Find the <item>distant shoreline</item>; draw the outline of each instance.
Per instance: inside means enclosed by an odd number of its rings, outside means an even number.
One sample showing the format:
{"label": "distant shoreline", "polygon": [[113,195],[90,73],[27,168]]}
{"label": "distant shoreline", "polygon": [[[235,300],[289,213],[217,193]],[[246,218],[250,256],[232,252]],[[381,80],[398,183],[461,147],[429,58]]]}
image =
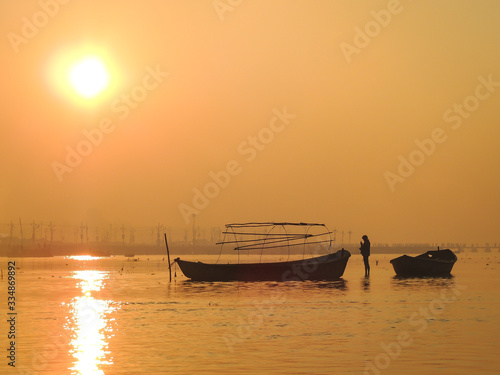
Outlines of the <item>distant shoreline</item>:
{"label": "distant shoreline", "polygon": [[[99,256],[103,257],[117,255],[129,256],[144,255],[166,255],[166,249],[164,244],[129,244],[117,242],[94,242],[78,243],[37,241],[25,240],[22,244],[19,240],[10,242],[4,239],[0,243],[0,257],[42,257],[88,255]],[[448,248],[457,253],[500,253],[500,245],[491,246],[487,244],[397,244],[374,244],[371,249],[372,255],[379,254],[416,254],[439,248],[443,249]],[[195,254],[200,255],[218,255],[221,251],[221,247],[202,241],[195,244],[174,242],[169,245],[171,255]],[[295,254],[302,254],[304,249],[294,249],[289,251],[285,249],[266,250],[266,254],[278,255]],[[344,248],[354,254],[359,254],[359,246],[351,244],[333,244],[332,249],[339,249]],[[233,250],[224,248],[223,253],[229,253]],[[252,254],[260,254],[260,251],[253,251]]]}

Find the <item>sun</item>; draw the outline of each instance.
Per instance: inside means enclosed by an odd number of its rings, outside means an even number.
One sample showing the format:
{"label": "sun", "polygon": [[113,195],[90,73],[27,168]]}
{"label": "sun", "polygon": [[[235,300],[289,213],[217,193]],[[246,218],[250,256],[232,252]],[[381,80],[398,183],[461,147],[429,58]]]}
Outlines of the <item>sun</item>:
{"label": "sun", "polygon": [[74,91],[80,96],[86,99],[90,99],[96,97],[106,89],[110,81],[109,74],[105,65],[99,57],[93,56],[88,56],[75,63],[69,70],[69,82]]}
{"label": "sun", "polygon": [[121,88],[125,87],[126,80],[120,67],[115,58],[107,46],[101,46],[95,43],[88,42],[80,44],[62,45],[52,51],[45,61],[42,70],[47,86],[55,97],[68,104],[87,109],[95,109],[101,107],[114,98]]}

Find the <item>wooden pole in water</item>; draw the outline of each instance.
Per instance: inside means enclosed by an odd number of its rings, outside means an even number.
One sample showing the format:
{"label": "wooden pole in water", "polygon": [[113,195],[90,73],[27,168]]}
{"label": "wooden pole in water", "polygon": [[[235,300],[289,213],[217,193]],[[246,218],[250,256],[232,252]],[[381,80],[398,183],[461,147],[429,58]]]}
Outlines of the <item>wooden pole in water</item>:
{"label": "wooden pole in water", "polygon": [[169,277],[170,283],[172,279],[171,276],[171,267],[169,251],[167,239],[166,233],[164,233],[164,237],[167,251],[167,256],[169,267]]}

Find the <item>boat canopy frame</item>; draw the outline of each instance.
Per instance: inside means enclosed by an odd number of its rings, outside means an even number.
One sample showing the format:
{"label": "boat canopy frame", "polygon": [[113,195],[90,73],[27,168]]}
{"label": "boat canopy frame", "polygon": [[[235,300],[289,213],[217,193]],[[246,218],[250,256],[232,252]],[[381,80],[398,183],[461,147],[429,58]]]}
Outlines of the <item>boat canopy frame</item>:
{"label": "boat canopy frame", "polygon": [[[332,245],[332,233],[325,224],[316,223],[294,222],[250,222],[248,223],[240,223],[226,224],[225,229],[222,233],[224,236],[222,241],[216,243],[216,245],[221,245],[219,256],[216,263],[219,261],[224,245],[235,245],[233,250],[238,251],[238,264],[239,262],[240,251],[260,250],[260,262],[262,262],[262,256],[265,250],[287,247],[288,251],[287,262],[290,256],[290,251],[292,247],[299,246],[303,246],[303,251],[302,255],[304,260],[307,245],[317,244],[327,244],[328,253],[331,253]],[[299,227],[306,228],[305,232],[295,232],[289,233],[286,227]],[[312,234],[308,232],[315,227],[323,227],[324,231]],[[277,228],[282,228],[285,233],[271,233]],[[227,235],[231,235],[235,238],[226,240]],[[328,239],[320,239],[321,237],[328,235]]]}

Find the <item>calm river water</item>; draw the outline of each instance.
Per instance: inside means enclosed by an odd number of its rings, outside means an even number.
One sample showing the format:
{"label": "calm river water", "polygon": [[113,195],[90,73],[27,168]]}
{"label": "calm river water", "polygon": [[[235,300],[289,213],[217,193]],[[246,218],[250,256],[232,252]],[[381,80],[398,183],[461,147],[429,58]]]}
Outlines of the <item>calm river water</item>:
{"label": "calm river water", "polygon": [[[9,315],[8,304],[7,259],[2,257],[0,291],[2,320],[0,338],[1,352],[0,374],[298,374],[500,374],[500,255],[495,253],[460,253],[451,278],[415,279],[397,279],[389,262],[391,255],[371,256],[372,276],[365,279],[360,255],[352,255],[342,281],[333,282],[265,282],[203,283],[187,281],[177,267],[177,277],[170,284],[167,261],[160,256],[141,257],[135,262],[123,257],[101,258],[32,258],[16,259],[15,315]],[[10,322],[11,316],[15,316],[15,368],[8,365]],[[187,258],[211,261],[210,257]]]}

